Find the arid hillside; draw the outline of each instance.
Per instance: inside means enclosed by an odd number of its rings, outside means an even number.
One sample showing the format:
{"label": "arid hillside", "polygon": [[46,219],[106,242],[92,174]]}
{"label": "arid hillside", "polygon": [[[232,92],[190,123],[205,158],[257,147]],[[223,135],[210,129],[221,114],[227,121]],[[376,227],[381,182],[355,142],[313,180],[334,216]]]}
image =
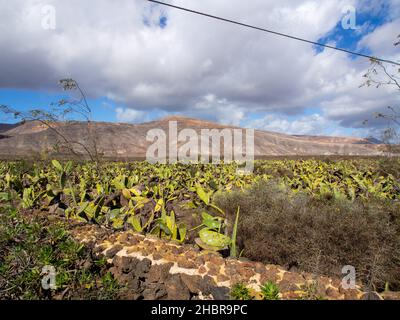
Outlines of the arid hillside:
{"label": "arid hillside", "polygon": [[[168,136],[169,121],[177,121],[179,131],[187,128],[194,129],[198,133],[202,129],[235,129],[235,127],[221,125],[216,123],[195,119],[180,117],[170,117],[161,120],[140,124],[109,123],[101,122],[92,123],[92,128],[89,132],[86,122],[78,122],[59,123],[52,125],[60,133],[70,141],[78,142],[85,145],[91,145],[92,137],[96,139],[99,152],[107,158],[124,159],[140,159],[146,157],[146,151],[151,142],[146,141],[147,132],[152,129],[163,129]],[[298,136],[255,130],[255,157],[282,156],[312,156],[335,155],[362,156],[374,156],[382,154],[382,146],[374,141],[365,139],[346,137],[302,136]],[[0,156],[4,158],[39,156],[45,153],[55,155],[54,147],[60,138],[56,132],[39,122],[34,121],[21,123],[17,125],[0,125]],[[77,151],[82,152],[81,148],[76,144]]]}

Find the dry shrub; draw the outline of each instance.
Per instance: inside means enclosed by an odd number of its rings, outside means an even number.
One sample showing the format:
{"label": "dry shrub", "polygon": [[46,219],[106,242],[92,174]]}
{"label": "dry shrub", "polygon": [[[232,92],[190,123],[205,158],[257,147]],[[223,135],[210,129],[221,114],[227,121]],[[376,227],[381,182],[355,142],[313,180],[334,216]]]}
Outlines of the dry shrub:
{"label": "dry shrub", "polygon": [[289,269],[293,268],[303,271],[332,276],[341,276],[342,266],[351,265],[356,268],[358,280],[368,287],[381,290],[387,281],[392,289],[400,289],[400,203],[384,202],[379,200],[357,201],[317,199],[301,193],[295,194],[291,191],[272,183],[262,182],[245,191],[220,194],[216,197],[216,203],[228,212],[231,222],[238,206],[242,209],[238,232],[238,242],[240,247],[244,249],[243,256],[252,260],[285,266]]}

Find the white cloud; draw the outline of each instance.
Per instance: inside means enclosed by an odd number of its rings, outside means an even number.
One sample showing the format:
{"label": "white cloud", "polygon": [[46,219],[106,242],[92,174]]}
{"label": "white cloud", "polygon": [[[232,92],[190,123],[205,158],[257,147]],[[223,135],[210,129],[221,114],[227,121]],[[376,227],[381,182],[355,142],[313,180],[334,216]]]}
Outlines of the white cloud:
{"label": "white cloud", "polygon": [[[317,120],[306,118],[295,124],[281,124],[290,131],[311,132],[323,121],[332,121],[347,126],[356,126],[360,119],[397,99],[395,95],[386,91],[363,90],[358,88],[368,64],[367,60],[360,59],[352,60],[345,54],[327,50],[317,55],[310,45],[158,6],[139,0],[121,0],[117,3],[106,0],[67,1],[55,0],[0,0],[0,30],[0,45],[2,52],[0,63],[0,87],[55,89],[53,85],[59,78],[74,77],[91,97],[105,96],[126,107],[117,109],[117,120],[135,122],[146,119],[148,112],[157,110],[198,116],[236,125],[244,121],[249,113],[259,112],[301,115],[306,107],[323,108],[323,116]],[[348,5],[363,6],[363,0],[284,0],[278,1],[254,0],[250,3],[239,0],[175,0],[169,2],[233,19],[315,40],[330,32],[342,18],[342,8]],[[392,21],[366,37],[360,45],[369,47],[374,53],[386,56],[397,56],[392,45],[391,33],[398,30],[399,22],[392,13]],[[57,26],[55,32],[41,29],[41,5],[54,5],[57,13]],[[158,27],[159,18],[168,16],[167,28]],[[393,6],[400,0],[390,0]],[[215,99],[208,102],[206,97]]]}
{"label": "white cloud", "polygon": [[400,52],[399,48],[394,46],[395,41],[397,36],[400,35],[400,18],[389,22],[379,27],[373,32],[369,34],[362,39],[359,44],[360,47],[367,47],[374,52],[375,55],[384,56],[389,59],[398,59],[400,62]]}
{"label": "white cloud", "polygon": [[189,114],[196,117],[202,117],[206,116],[207,118],[212,119],[223,124],[230,125],[239,126],[244,118],[245,120],[245,114],[243,110],[235,104],[230,102],[225,99],[218,99],[214,94],[208,94],[203,97],[196,103],[192,109],[188,110]]}
{"label": "white cloud", "polygon": [[[269,131],[292,134],[305,135],[323,135],[327,134],[328,127],[333,125],[334,123],[326,120],[325,118],[318,114],[312,114],[314,115],[304,116],[297,119],[291,120],[286,117],[274,115],[268,115],[261,119],[254,120],[249,123],[249,126],[257,128],[262,130]],[[337,134],[341,134],[338,131]]]}
{"label": "white cloud", "polygon": [[120,108],[116,108],[116,114],[117,120],[118,122],[129,123],[139,123],[143,121],[145,119],[146,113],[144,112],[131,109],[126,109],[122,108],[118,107]]}

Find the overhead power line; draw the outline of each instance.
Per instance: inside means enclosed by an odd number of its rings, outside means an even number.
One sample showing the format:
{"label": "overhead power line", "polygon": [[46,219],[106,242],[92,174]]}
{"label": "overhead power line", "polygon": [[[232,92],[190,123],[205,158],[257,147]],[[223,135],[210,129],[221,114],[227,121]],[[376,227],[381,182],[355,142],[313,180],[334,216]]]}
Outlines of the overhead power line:
{"label": "overhead power line", "polygon": [[353,55],[375,60],[378,61],[392,64],[400,66],[400,63],[385,59],[379,58],[356,52],[351,51],[346,49],[340,48],[325,44],[301,38],[287,34],[267,29],[255,26],[232,20],[225,18],[220,17],[186,8],[170,4],[155,0],[147,0],[150,2],[156,3],[165,6],[199,15],[218,20],[249,28],[265,32],[279,36],[311,44],[318,46],[335,50],[347,53]]}

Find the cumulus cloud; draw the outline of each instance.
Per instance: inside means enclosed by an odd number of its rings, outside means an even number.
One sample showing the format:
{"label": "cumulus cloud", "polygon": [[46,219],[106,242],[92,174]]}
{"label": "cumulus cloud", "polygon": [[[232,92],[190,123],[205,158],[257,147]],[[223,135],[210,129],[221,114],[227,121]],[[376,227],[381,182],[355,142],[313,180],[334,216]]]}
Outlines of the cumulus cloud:
{"label": "cumulus cloud", "polygon": [[400,59],[399,48],[394,46],[394,44],[397,36],[400,35],[400,18],[387,23],[377,28],[374,32],[367,35],[360,41],[359,46],[362,47],[367,47],[374,52],[374,54],[392,59]]}
{"label": "cumulus cloud", "polygon": [[145,118],[146,117],[146,113],[145,112],[131,109],[127,109],[119,107],[117,108],[116,109],[116,114],[117,120],[118,122],[129,123],[138,123],[142,122]]}
{"label": "cumulus cloud", "polygon": [[[125,107],[116,109],[117,121],[137,122],[145,119],[149,112],[178,113],[201,117],[236,125],[243,123],[251,113],[299,117],[298,123],[283,125],[290,132],[312,132],[311,126],[316,126],[323,121],[330,121],[344,127],[357,127],[362,119],[388,104],[396,102],[396,94],[386,90],[359,89],[363,74],[368,67],[368,60],[353,59],[342,53],[325,50],[319,53],[309,45],[170,9],[139,0],[121,0],[117,3],[106,0],[69,1],[53,0],[0,0],[0,30],[0,45],[2,52],[0,63],[0,87],[53,90],[57,79],[68,77],[78,80],[91,97],[106,97]],[[334,29],[342,16],[342,9],[350,4],[363,9],[366,1],[350,0],[286,0],[276,1],[254,0],[250,3],[238,0],[175,0],[167,2],[295,35],[316,41]],[[367,48],[374,53],[399,59],[399,55],[392,47],[400,21],[393,8],[389,21],[360,41],[360,48]],[[53,5],[56,10],[56,30],[43,30],[42,25],[43,13],[41,9],[44,5]],[[320,118],[301,117],[307,107],[321,108]],[[390,4],[394,9],[399,0],[390,0]]]}
{"label": "cumulus cloud", "polygon": [[260,129],[268,131],[284,133],[302,135],[323,135],[326,131],[327,127],[331,127],[334,123],[326,120],[325,118],[318,114],[312,114],[314,115],[303,116],[296,119],[290,119],[286,117],[274,115],[268,115],[260,119],[250,121],[249,126],[256,127]]}
{"label": "cumulus cloud", "polygon": [[195,117],[200,117],[205,116],[208,118],[213,119],[221,123],[229,125],[239,126],[244,118],[245,120],[245,113],[243,109],[225,99],[220,99],[213,94],[209,94],[201,98],[194,106],[191,110],[188,110],[188,114]]}

